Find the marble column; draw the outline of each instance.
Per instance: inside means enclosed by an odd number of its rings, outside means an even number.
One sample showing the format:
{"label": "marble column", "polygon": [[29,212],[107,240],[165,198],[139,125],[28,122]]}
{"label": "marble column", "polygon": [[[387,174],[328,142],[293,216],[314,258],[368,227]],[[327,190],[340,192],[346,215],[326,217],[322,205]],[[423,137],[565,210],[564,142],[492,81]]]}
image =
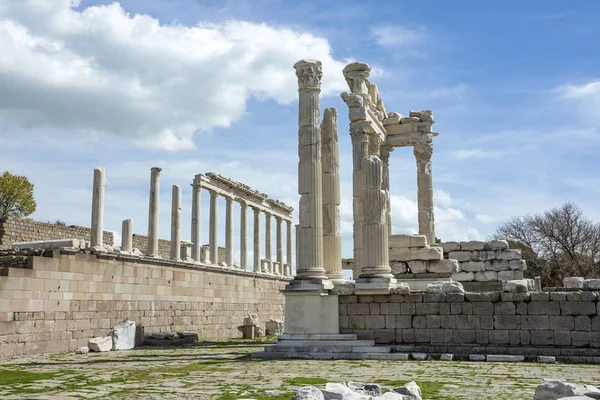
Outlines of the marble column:
{"label": "marble column", "polygon": [[260,242],[260,209],[252,207],[254,212],[254,250],[253,248],[254,254],[254,272],[261,272],[261,265],[260,259],[261,261]]}
{"label": "marble column", "polygon": [[386,221],[387,215],[387,198],[386,193],[383,189],[383,164],[379,156],[379,137],[371,134],[369,142],[369,151],[370,155],[363,159],[364,187],[362,199],[362,212],[364,217],[363,236],[364,264],[359,278],[383,278],[389,280],[393,279],[389,262],[388,230]]}
{"label": "marble column", "polygon": [[218,265],[218,193],[210,189],[210,210],[209,233],[210,259],[212,265]]}
{"label": "marble column", "polygon": [[299,146],[298,189],[300,197],[299,215],[298,246],[297,250],[298,262],[296,268],[296,280],[317,280],[321,282],[327,279],[323,265],[323,229],[322,196],[321,138],[319,125],[320,115],[319,98],[322,73],[321,61],[312,60],[301,60],[294,65],[299,87]]}
{"label": "marble column", "polygon": [[247,259],[247,205],[243,200],[240,204],[240,268],[244,270],[248,270]]}
{"label": "marble column", "polygon": [[127,219],[122,222],[122,232],[121,251],[130,252],[133,250],[133,228],[131,219]]}
{"label": "marble column", "polygon": [[150,192],[149,207],[148,232],[148,238],[147,255],[153,257],[159,257],[159,207],[160,185],[160,173],[162,169],[158,167],[152,167],[151,172]]}
{"label": "marble column", "polygon": [[287,229],[286,234],[286,255],[287,263],[289,266],[289,273],[291,276],[292,266],[292,221],[290,220],[286,220],[286,225]]}
{"label": "marble column", "polygon": [[270,213],[265,213],[265,258],[267,261],[267,267],[268,273],[273,273],[272,252],[271,222],[272,218]]}
{"label": "marble column", "polygon": [[91,247],[99,246],[103,246],[103,231],[104,209],[105,178],[105,168],[101,167],[94,168],[92,203],[91,235]]}
{"label": "marble column", "polygon": [[431,162],[433,149],[433,143],[430,137],[428,140],[421,140],[414,145],[414,153],[417,164],[418,211],[419,234],[426,236],[428,245],[435,245],[434,216],[432,173],[432,166]]}
{"label": "marble column", "polygon": [[233,206],[233,199],[227,196],[226,201],[226,246],[226,253],[225,262],[229,267],[233,267],[234,261],[234,229]]}
{"label": "marble column", "polygon": [[278,273],[281,274],[283,273],[283,258],[282,227],[282,220],[280,217],[276,217],[276,258],[278,265],[279,270]]}
{"label": "marble column", "polygon": [[201,240],[200,242],[201,233],[200,235],[201,229],[200,219],[201,213],[201,187],[199,182],[200,178],[198,174],[193,181],[192,186],[192,209],[191,230],[192,252],[192,259],[195,261],[200,261],[201,249]]}
{"label": "marble column", "polygon": [[180,260],[181,242],[181,187],[177,185],[173,185],[172,190],[172,201],[171,224],[171,229],[170,258],[174,260]]}
{"label": "marble column", "polygon": [[362,211],[363,182],[364,178],[363,173],[363,161],[368,155],[368,150],[369,134],[371,127],[370,122],[366,121],[358,121],[350,123],[350,130],[352,146],[353,170],[353,238],[354,247],[353,251],[355,267],[356,271],[361,271],[364,265],[363,254],[363,232],[364,216]]}
{"label": "marble column", "polygon": [[328,278],[335,282],[343,281],[341,249],[340,222],[339,210],[340,200],[339,154],[337,122],[337,110],[334,108],[329,108],[324,111],[323,121],[321,127],[321,134],[322,144],[321,148],[322,170],[323,203],[322,207],[323,211],[323,251],[324,267]]}
{"label": "marble column", "polygon": [[382,189],[386,192],[386,201],[387,205],[386,220],[388,235],[392,235],[391,212],[390,189],[389,166],[389,155],[394,149],[388,146],[381,146],[381,152],[380,157],[382,161],[383,177]]}

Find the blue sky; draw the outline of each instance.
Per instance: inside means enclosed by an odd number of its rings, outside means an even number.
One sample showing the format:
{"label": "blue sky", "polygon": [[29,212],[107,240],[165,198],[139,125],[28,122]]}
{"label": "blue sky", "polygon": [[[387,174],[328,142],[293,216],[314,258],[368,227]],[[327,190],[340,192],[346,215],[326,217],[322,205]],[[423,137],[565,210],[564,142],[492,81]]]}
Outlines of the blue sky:
{"label": "blue sky", "polygon": [[[432,109],[436,120],[433,162],[437,236],[444,240],[485,239],[506,218],[539,212],[571,200],[598,221],[600,129],[599,1],[428,1],[328,2],[248,1],[140,0],[134,1],[0,0],[0,148],[0,169],[28,176],[34,184],[38,208],[33,219],[89,226],[93,167],[107,167],[105,228],[119,232],[122,219],[133,218],[135,233],[146,233],[150,167],[162,166],[160,235],[168,239],[171,184],[183,186],[183,239],[189,239],[190,183],[196,173],[216,171],[297,206],[297,88],[292,64],[302,58],[322,59],[324,70],[322,108],[338,107],[342,186],[343,257],[351,257],[351,154],[346,107],[338,95],[347,90],[340,70],[350,61],[362,61],[372,65],[371,81],[377,84],[387,109],[407,115],[409,110]],[[412,151],[399,148],[390,156],[393,233],[416,232],[416,168]],[[202,237],[207,238],[208,195],[204,193]],[[224,201],[219,218],[224,219]]]}

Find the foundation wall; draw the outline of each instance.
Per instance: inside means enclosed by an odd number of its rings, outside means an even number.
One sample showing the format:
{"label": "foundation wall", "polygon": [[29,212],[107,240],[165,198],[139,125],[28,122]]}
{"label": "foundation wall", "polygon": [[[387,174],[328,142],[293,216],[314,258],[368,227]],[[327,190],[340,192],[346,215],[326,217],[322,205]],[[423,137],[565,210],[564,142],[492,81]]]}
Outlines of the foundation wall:
{"label": "foundation wall", "polygon": [[0,356],[15,356],[27,354],[68,351],[85,345],[90,337],[107,335],[115,324],[126,319],[134,320],[145,333],[187,331],[197,332],[200,338],[233,338],[241,335],[237,328],[249,312],[258,313],[262,327],[269,318],[284,319],[284,297],[280,292],[287,282],[286,278],[259,275],[249,272],[206,266],[123,256],[100,256],[83,253],[66,254],[55,251],[49,257],[29,256],[25,268],[0,267]]}
{"label": "foundation wall", "polygon": [[573,361],[591,361],[600,362],[600,305],[598,292],[561,292],[511,293],[490,292],[458,294],[425,294],[362,296],[339,296],[340,332],[357,334],[359,339],[374,339],[377,344],[400,344],[406,350],[433,353],[452,353],[460,355],[477,354],[504,354],[549,355],[567,358]]}

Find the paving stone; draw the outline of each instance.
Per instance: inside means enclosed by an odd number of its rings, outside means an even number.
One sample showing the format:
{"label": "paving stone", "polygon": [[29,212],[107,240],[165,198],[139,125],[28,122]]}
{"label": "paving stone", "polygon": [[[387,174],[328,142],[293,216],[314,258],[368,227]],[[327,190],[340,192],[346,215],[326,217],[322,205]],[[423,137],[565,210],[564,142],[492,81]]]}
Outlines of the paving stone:
{"label": "paving stone", "polygon": [[525,360],[525,356],[521,355],[487,355],[486,360],[489,362],[521,362]]}

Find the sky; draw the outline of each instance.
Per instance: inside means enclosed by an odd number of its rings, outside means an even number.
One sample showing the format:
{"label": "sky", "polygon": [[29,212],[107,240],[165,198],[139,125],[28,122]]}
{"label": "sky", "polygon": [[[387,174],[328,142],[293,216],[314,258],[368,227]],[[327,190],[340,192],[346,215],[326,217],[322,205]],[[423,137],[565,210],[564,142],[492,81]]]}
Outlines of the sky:
{"label": "sky", "polygon": [[[433,169],[436,236],[442,240],[486,240],[500,223],[516,216],[541,212],[571,200],[591,218],[600,221],[600,51],[599,1],[591,0],[572,2],[547,0],[433,1],[394,1],[178,0],[0,0],[0,170],[27,176],[33,184],[37,210],[31,217],[36,220],[90,226],[93,168],[106,167],[105,226],[120,238],[121,220],[132,218],[136,234],[147,233],[150,167],[161,166],[160,237],[170,238],[171,185],[180,185],[183,191],[182,240],[190,240],[191,182],[195,174],[213,171],[249,185],[297,208],[297,84],[293,64],[303,58],[319,59],[323,64],[321,108],[338,108],[342,204],[340,208],[344,258],[352,256],[352,220],[351,153],[347,109],[339,95],[348,90],[341,71],[345,65],[356,60],[372,66],[370,81],[377,84],[387,110],[407,115],[410,110],[433,109],[438,135],[434,140]],[[392,233],[417,233],[416,166],[411,149],[399,148],[390,155]],[[208,193],[202,196],[202,242],[208,242]],[[224,245],[225,201],[219,200],[220,244]],[[249,214],[248,249],[252,250],[252,219]]]}

